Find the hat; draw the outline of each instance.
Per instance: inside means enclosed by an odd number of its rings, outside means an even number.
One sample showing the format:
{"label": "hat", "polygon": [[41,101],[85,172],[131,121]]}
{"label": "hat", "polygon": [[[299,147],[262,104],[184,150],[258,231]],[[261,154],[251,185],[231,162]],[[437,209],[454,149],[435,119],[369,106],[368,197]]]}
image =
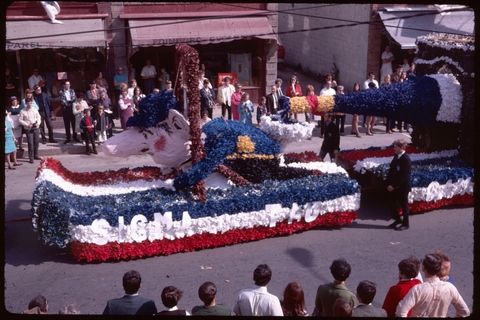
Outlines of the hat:
{"label": "hat", "polygon": [[121,67],[117,67],[117,69],[118,71],[123,70],[123,67],[119,66]]}
{"label": "hat", "polygon": [[16,96],[12,96],[11,95],[10,100],[17,100],[17,97]]}
{"label": "hat", "polygon": [[338,85],[337,88],[337,90],[344,90],[344,86],[340,85]]}

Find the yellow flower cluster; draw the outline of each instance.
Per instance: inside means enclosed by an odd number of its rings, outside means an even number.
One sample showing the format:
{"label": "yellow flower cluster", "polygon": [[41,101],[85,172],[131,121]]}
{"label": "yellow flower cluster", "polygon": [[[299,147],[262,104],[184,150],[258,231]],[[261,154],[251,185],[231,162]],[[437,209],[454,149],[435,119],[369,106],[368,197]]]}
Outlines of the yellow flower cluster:
{"label": "yellow flower cluster", "polygon": [[325,112],[325,113],[329,112],[333,109],[335,105],[334,96],[331,96],[324,95],[320,96],[316,96],[318,97],[318,101],[319,103],[317,108],[317,112]]}
{"label": "yellow flower cluster", "polygon": [[253,153],[255,148],[255,143],[251,141],[250,137],[246,136],[238,136],[237,147],[237,152],[242,153]]}
{"label": "yellow flower cluster", "polygon": [[[310,112],[311,110],[310,106],[305,97],[306,96],[300,97],[294,97],[290,98],[290,113],[301,113]],[[316,112],[330,112],[334,107],[334,96],[317,96],[319,103]]]}
{"label": "yellow flower cluster", "polygon": [[310,106],[305,97],[303,96],[301,97],[294,97],[290,98],[290,112],[295,113],[301,113],[310,112]]}

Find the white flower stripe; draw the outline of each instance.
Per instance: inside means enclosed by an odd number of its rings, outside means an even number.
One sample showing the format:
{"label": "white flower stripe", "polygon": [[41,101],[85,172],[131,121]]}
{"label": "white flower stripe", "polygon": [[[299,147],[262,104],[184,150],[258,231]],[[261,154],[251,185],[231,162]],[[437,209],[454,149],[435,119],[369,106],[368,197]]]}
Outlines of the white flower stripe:
{"label": "white flower stripe", "polygon": [[[132,229],[129,225],[125,225],[119,235],[119,227],[106,226],[101,233],[107,236],[109,242],[135,242],[139,233],[144,235],[145,239],[152,241],[166,238],[172,240],[198,234],[208,233],[212,234],[221,233],[231,230],[244,228],[248,229],[261,226],[274,227],[276,222],[289,221],[289,222],[304,219],[308,222],[315,220],[316,217],[331,212],[341,212],[358,210],[360,206],[360,192],[352,195],[343,196],[336,199],[322,202],[313,202],[293,209],[273,206],[271,210],[262,210],[255,212],[242,212],[235,214],[226,214],[215,217],[204,217],[196,219],[182,219],[188,221],[188,226],[185,226],[185,221],[173,221],[172,226],[168,229],[162,224],[156,226],[154,221],[149,221],[138,231],[136,235],[132,236]],[[69,231],[73,241],[78,241],[84,243],[94,243],[98,242],[99,233],[94,230],[91,225],[87,226],[81,225],[76,226],[69,224]]]}
{"label": "white flower stripe", "polygon": [[438,83],[440,88],[440,92],[442,97],[442,103],[437,114],[436,121],[446,122],[461,123],[461,113],[463,101],[463,95],[461,90],[461,86],[457,79],[451,74],[436,74],[434,75],[428,75],[428,77],[434,78]]}
{"label": "white flower stripe", "polygon": [[279,143],[282,150],[284,150],[289,143],[301,141],[307,139],[312,136],[312,133],[315,126],[313,123],[309,124],[305,122],[304,123],[286,124],[282,123],[279,121],[272,121],[269,116],[262,116],[261,119],[260,129],[267,134],[271,138]]}
{"label": "white flower stripe", "polygon": [[427,188],[413,188],[409,194],[408,199],[409,203],[413,203],[415,201],[423,201],[428,202],[440,200],[445,198],[449,199],[456,195],[473,194],[474,184],[471,180],[471,178],[466,179],[460,179],[453,183],[449,179],[446,184],[442,185],[436,181],[432,181]]}
{"label": "white flower stripe", "polygon": [[[370,157],[363,160],[358,160],[354,166],[354,170],[363,174],[367,171],[371,171],[371,169],[380,165],[392,162],[393,157]],[[453,150],[445,150],[437,152],[427,153],[418,153],[408,154],[413,163],[413,161],[417,161],[436,158],[457,156],[459,151],[455,149]]]}

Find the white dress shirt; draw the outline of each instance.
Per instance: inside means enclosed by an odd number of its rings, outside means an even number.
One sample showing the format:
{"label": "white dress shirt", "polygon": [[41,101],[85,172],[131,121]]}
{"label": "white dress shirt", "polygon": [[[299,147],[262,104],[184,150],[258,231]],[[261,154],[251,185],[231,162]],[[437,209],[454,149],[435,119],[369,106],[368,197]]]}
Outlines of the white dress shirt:
{"label": "white dress shirt", "polygon": [[335,95],[336,93],[336,91],[332,88],[327,89],[327,88],[324,87],[320,92],[319,96],[324,95]]}
{"label": "white dress shirt", "polygon": [[275,296],[267,292],[267,286],[258,286],[256,285],[252,288],[240,291],[233,307],[233,312],[238,316],[283,316],[282,308],[279,299]]}

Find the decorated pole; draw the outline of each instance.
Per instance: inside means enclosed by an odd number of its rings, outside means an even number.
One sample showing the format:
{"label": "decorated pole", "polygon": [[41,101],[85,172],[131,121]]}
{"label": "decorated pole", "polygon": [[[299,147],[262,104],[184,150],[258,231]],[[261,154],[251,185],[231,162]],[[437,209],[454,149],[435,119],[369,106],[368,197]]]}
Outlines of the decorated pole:
{"label": "decorated pole", "polygon": [[[182,70],[183,82],[187,84],[188,110],[188,118],[190,125],[190,139],[191,143],[190,148],[193,166],[194,165],[204,158],[203,149],[203,145],[201,140],[200,117],[200,94],[198,86],[198,81],[199,61],[198,52],[193,48],[186,44],[178,44],[176,47],[176,58],[177,68],[180,64],[182,66]],[[192,187],[193,194],[197,196],[200,201],[204,202],[206,199],[205,181],[201,180]]]}

